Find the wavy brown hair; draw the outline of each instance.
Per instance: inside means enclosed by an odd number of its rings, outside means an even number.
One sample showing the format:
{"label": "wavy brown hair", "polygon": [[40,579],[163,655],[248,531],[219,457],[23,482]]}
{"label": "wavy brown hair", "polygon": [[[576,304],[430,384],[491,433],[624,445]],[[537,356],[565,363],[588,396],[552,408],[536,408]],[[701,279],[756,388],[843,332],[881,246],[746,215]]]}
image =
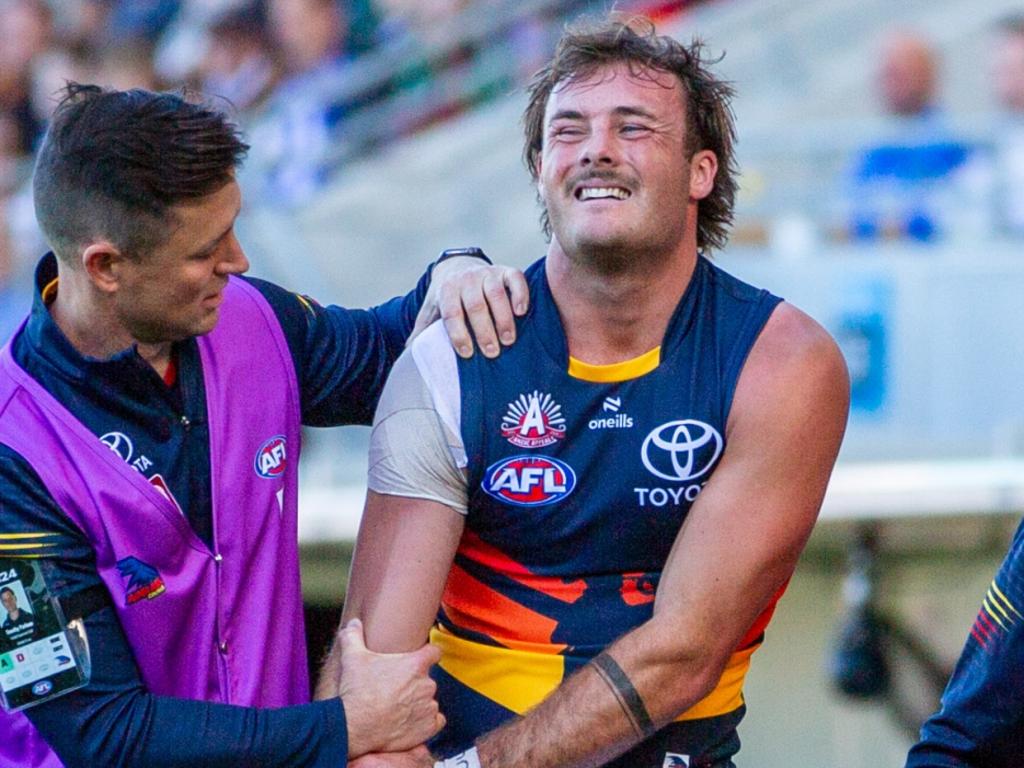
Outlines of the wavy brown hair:
{"label": "wavy brown hair", "polygon": [[[729,83],[716,77],[709,68],[721,60],[708,58],[703,42],[697,39],[687,46],[669,37],[657,34],[652,22],[638,17],[625,21],[613,18],[598,23],[586,22],[570,26],[560,40],[552,60],[535,75],[528,90],[529,102],[523,117],[525,136],[524,160],[535,182],[538,178],[539,160],[543,145],[545,109],[551,93],[563,84],[585,80],[599,70],[620,63],[627,63],[634,73],[640,75],[653,70],[674,75],[680,80],[685,94],[687,149],[689,155],[702,150],[710,150],[717,156],[718,167],[713,190],[698,206],[697,243],[701,250],[721,249],[727,242],[738,184],[738,169],[734,155],[735,129],[731,101],[734,91]],[[541,219],[545,234],[550,238],[551,232],[547,211],[543,210]]]}

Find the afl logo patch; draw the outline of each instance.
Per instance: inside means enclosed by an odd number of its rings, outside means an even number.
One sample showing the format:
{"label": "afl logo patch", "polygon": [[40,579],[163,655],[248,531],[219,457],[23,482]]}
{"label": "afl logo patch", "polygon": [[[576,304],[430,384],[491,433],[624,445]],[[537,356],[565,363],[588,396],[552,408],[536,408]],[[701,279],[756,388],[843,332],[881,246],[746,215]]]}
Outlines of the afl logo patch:
{"label": "afl logo patch", "polygon": [[51,692],[54,686],[50,680],[43,680],[32,686],[32,693],[36,696],[43,696]]}
{"label": "afl logo patch", "polygon": [[550,457],[538,455],[521,455],[497,462],[487,469],[481,488],[491,496],[501,501],[520,506],[536,506],[555,503],[564,499],[572,493],[576,484],[576,475],[572,468],[564,462]]}
{"label": "afl logo patch", "polygon": [[254,469],[259,476],[265,479],[273,479],[283,475],[287,467],[286,452],[286,441],[284,436],[278,435],[266,441],[257,452],[254,462]]}

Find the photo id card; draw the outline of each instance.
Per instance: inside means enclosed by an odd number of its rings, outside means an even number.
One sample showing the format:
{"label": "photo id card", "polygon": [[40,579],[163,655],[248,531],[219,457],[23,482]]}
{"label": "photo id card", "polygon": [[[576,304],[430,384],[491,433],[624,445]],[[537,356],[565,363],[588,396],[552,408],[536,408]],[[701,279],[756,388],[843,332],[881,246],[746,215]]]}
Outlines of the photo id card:
{"label": "photo id card", "polygon": [[0,558],[0,702],[7,711],[13,712],[41,703],[83,686],[88,682],[88,652],[82,622],[77,620],[71,628],[66,623],[59,604],[49,590],[38,563],[32,560]]}

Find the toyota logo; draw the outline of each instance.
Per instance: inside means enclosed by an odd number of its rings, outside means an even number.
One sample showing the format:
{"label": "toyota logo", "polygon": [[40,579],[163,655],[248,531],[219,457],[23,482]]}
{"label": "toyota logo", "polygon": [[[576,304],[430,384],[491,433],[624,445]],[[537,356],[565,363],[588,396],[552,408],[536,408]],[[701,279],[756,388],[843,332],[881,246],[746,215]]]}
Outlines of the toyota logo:
{"label": "toyota logo", "polygon": [[689,481],[704,475],[714,464],[720,455],[723,447],[723,440],[717,430],[702,421],[687,419],[669,422],[652,430],[644,440],[641,453],[644,466],[657,477],[672,481]]}
{"label": "toyota logo", "polygon": [[100,439],[104,444],[119,456],[126,462],[130,461],[134,451],[132,442],[128,436],[120,432],[111,432],[102,436]]}

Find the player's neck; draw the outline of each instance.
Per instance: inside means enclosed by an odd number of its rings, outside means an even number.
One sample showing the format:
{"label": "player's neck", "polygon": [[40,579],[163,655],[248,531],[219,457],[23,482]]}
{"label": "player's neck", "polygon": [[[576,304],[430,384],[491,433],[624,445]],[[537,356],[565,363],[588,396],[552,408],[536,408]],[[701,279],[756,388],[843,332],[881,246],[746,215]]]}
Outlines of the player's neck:
{"label": "player's neck", "polygon": [[79,284],[78,275],[62,272],[56,297],[49,306],[51,316],[70,343],[84,357],[100,360],[106,360],[134,346],[140,356],[163,377],[170,363],[172,348],[171,342],[152,344],[141,343],[124,328],[107,302],[96,296],[88,285]]}
{"label": "player's neck", "polygon": [[580,258],[570,258],[555,241],[551,241],[546,268],[548,280],[565,329],[570,356],[584,362],[598,365],[621,362],[641,355],[660,345],[672,315],[689,283],[696,263],[696,250],[683,250],[655,262],[647,260],[613,269],[609,269]]}

